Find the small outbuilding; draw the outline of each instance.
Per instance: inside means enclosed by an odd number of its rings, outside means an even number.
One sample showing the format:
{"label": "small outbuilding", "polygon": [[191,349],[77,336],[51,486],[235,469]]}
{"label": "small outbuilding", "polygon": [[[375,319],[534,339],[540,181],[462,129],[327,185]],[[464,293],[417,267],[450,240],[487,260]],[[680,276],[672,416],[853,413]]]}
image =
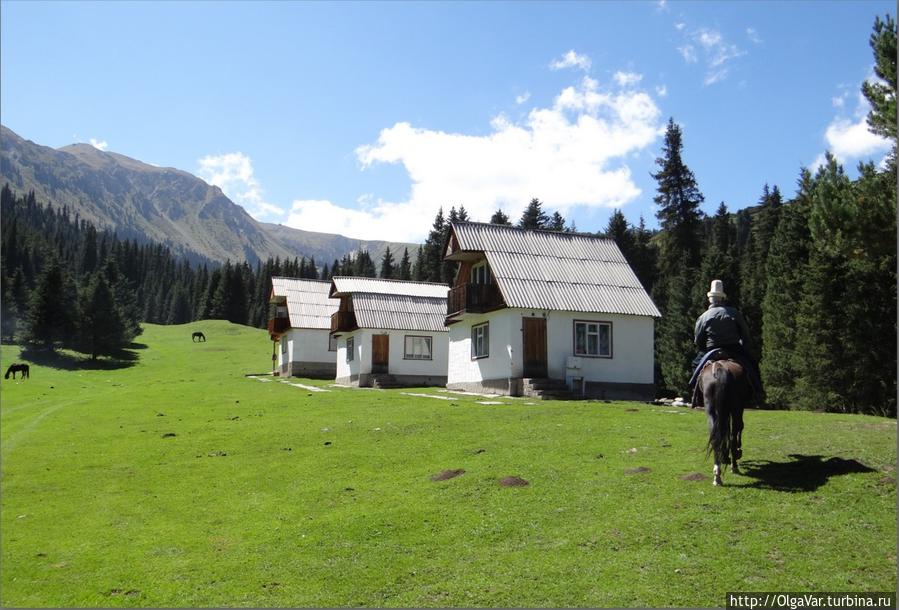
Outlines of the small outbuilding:
{"label": "small outbuilding", "polygon": [[448,300],[446,324],[449,328],[448,389],[521,395],[554,381],[578,395],[601,398],[646,399],[654,398],[654,320],[661,315],[613,240],[583,234],[519,229],[507,226],[478,223],[453,223],[445,249],[445,260],[460,262]]}
{"label": "small outbuilding", "polygon": [[366,387],[413,386],[444,386],[447,379],[448,331],[444,324],[448,287],[442,284],[355,277],[333,277],[330,288],[330,296],[338,308],[331,318],[331,335],[337,339],[336,367],[336,383]]}
{"label": "small outbuilding", "polygon": [[331,315],[337,310],[336,302],[329,298],[330,282],[317,280],[282,277],[273,277],[270,302],[274,307],[274,316],[269,320],[268,327],[271,339],[275,342],[273,364],[278,375],[331,379],[336,374],[336,340],[330,336]]}

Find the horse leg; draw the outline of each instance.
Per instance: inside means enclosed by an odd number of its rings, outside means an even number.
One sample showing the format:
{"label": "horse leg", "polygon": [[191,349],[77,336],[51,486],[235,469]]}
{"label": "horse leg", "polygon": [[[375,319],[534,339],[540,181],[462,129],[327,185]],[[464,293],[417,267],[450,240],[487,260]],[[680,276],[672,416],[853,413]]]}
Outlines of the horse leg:
{"label": "horse leg", "polygon": [[713,476],[714,474],[713,483],[714,486],[722,486],[721,471],[721,467],[716,457],[716,461],[713,468]]}

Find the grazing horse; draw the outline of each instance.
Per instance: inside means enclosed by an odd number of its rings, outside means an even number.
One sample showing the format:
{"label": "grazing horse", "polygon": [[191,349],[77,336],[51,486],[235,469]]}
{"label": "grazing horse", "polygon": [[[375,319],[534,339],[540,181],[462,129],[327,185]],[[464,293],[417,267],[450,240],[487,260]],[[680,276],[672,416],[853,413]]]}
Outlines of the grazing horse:
{"label": "grazing horse", "polygon": [[12,373],[13,379],[15,379],[16,372],[21,372],[23,378],[30,378],[30,368],[28,364],[24,364],[14,363],[9,366],[5,374],[4,378],[8,379]]}
{"label": "grazing horse", "polygon": [[734,473],[738,474],[737,461],[742,457],[741,442],[741,435],[743,428],[743,411],[752,390],[743,367],[736,360],[725,359],[708,362],[699,375],[697,390],[702,394],[709,423],[708,453],[714,454],[714,485],[721,485],[721,464],[730,462]]}
{"label": "grazing horse", "polygon": [[192,341],[198,342],[201,341],[206,341],[205,335],[201,332],[197,331],[192,334]]}

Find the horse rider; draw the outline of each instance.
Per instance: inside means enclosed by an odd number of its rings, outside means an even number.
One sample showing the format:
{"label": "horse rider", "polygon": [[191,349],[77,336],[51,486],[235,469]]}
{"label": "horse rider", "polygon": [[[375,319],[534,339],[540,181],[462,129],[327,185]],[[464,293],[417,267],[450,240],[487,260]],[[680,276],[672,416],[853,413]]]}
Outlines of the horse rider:
{"label": "horse rider", "polygon": [[[723,349],[738,360],[745,370],[753,392],[753,400],[762,403],[762,388],[758,365],[749,353],[750,333],[742,313],[734,307],[725,304],[726,297],[723,280],[712,280],[710,290],[707,294],[709,305],[707,310],[696,320],[694,332],[694,341],[699,351],[692,364],[695,372],[708,352],[714,349]],[[691,385],[695,383],[698,376],[694,371]]]}

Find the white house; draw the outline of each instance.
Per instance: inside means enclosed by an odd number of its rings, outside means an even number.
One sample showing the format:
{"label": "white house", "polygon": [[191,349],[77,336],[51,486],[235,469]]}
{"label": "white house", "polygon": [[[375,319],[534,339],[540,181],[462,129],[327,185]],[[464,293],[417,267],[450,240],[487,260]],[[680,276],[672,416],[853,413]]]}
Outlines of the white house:
{"label": "white house", "polygon": [[281,277],[273,277],[270,303],[275,304],[275,316],[269,320],[269,333],[275,343],[276,369],[280,376],[294,376],[320,378],[333,378],[335,374],[336,341],[330,337],[331,316],[337,309],[336,302],[329,298],[330,282],[326,281]]}
{"label": "white house", "polygon": [[572,389],[591,397],[648,399],[654,396],[654,319],[661,315],[613,240],[580,234],[523,230],[506,226],[477,223],[454,223],[445,250],[445,259],[461,263],[448,299],[449,357],[447,388],[515,395],[529,392],[536,379],[564,380]]}
{"label": "white house", "polygon": [[336,360],[336,382],[350,385],[375,386],[405,385],[410,386],[445,385],[447,380],[448,331],[444,324],[448,287],[444,284],[439,284],[354,277],[334,277],[331,284],[330,295],[340,307],[331,319],[331,334],[338,338]]}

